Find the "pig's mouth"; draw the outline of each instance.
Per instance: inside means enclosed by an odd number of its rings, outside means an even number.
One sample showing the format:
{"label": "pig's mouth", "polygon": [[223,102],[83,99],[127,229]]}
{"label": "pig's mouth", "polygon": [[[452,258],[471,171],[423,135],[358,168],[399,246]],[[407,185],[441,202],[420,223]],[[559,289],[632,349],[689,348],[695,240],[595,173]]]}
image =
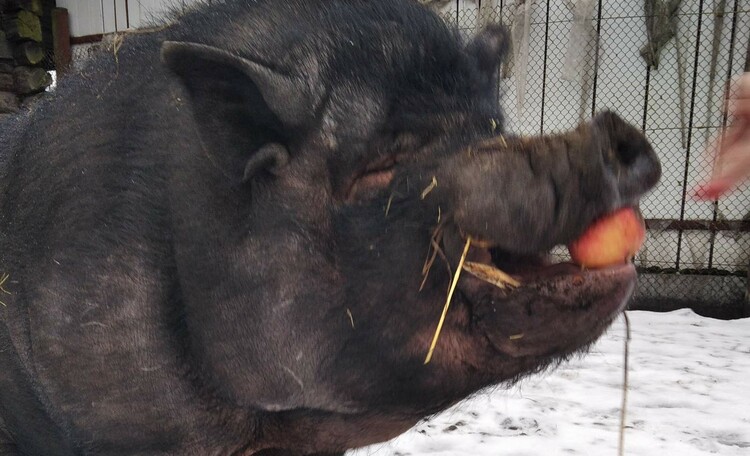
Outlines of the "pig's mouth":
{"label": "pig's mouth", "polygon": [[[613,320],[624,308],[633,291],[636,280],[635,266],[630,262],[601,269],[585,270],[571,262],[555,263],[551,261],[548,252],[541,252],[537,255],[520,255],[494,248],[484,243],[474,243],[469,249],[466,259],[470,267],[463,270],[458,285],[458,295],[453,302],[465,305],[471,316],[469,330],[483,333],[494,349],[505,355],[520,357],[564,356],[579,350],[597,339]],[[452,234],[446,233],[443,240],[447,256],[453,265],[457,265],[466,242],[456,231]],[[503,280],[502,272],[510,276],[510,281]]]}

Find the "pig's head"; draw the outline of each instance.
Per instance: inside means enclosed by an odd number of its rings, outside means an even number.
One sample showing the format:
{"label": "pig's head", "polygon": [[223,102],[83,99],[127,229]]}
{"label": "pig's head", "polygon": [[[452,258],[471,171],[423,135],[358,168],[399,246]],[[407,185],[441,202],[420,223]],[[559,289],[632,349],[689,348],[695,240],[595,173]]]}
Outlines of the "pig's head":
{"label": "pig's head", "polygon": [[[596,217],[633,204],[657,182],[661,168],[643,134],[612,113],[603,113],[574,131],[554,136],[517,138],[503,135],[503,119],[494,95],[496,69],[508,45],[505,31],[491,26],[465,45],[441,21],[414,2],[282,2],[260,22],[255,7],[227,6],[224,33],[197,44],[176,36],[162,47],[162,59],[175,76],[175,90],[184,90],[197,128],[186,137],[185,153],[176,158],[171,182],[176,259],[184,318],[184,338],[197,379],[222,401],[259,411],[265,447],[292,446],[301,451],[333,451],[386,439],[485,386],[512,381],[555,363],[591,344],[622,310],[635,285],[635,270],[631,264],[587,272],[569,264],[549,265],[545,258],[552,247],[575,240]],[[517,287],[497,287],[465,272],[461,277],[431,363],[424,361],[466,239],[474,239],[467,260],[500,268],[522,283]],[[267,18],[293,18],[294,27],[273,23]]]}

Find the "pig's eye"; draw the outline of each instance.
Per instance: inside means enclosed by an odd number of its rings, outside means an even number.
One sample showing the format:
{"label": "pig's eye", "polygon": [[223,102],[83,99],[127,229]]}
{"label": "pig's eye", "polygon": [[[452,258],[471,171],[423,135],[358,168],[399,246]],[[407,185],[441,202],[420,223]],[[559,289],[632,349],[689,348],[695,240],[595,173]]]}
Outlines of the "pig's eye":
{"label": "pig's eye", "polygon": [[379,192],[389,186],[395,174],[395,167],[396,163],[395,159],[390,158],[376,162],[370,165],[360,172],[355,175],[344,200],[348,203],[355,203],[363,201],[373,197]]}

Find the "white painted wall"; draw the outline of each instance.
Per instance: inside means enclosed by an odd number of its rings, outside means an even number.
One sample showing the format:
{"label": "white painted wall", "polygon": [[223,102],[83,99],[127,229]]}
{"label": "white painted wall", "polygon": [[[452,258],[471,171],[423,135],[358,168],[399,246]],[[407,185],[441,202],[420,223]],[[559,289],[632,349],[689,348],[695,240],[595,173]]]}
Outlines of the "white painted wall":
{"label": "white painted wall", "polygon": [[[639,52],[647,39],[642,0],[603,0],[597,90],[594,111],[612,109],[637,126],[645,126],[646,133],[663,162],[663,177],[658,187],[642,201],[642,210],[648,219],[681,219],[687,150],[682,144],[680,130],[676,45],[673,39],[662,51],[659,69],[651,71],[648,86],[646,65]],[[690,159],[687,169],[687,188],[692,189],[707,177],[711,169],[711,155],[707,149],[721,130],[723,94],[727,76],[733,79],[742,73],[750,28],[750,0],[727,0],[726,10],[731,11],[737,2],[738,12],[731,65],[729,59],[733,15],[725,15],[715,83],[709,88],[712,38],[714,23],[711,15],[702,15],[697,64],[694,68],[698,40],[699,0],[682,0],[678,29],[685,71],[685,100],[687,113],[694,102],[693,127],[689,145]],[[501,81],[501,94],[510,131],[522,134],[535,134],[566,130],[576,124],[581,84],[563,79],[560,75],[573,19],[564,0],[550,0],[548,28],[546,0],[533,0],[526,102],[522,113],[516,109],[515,76]],[[713,265],[722,269],[746,270],[750,254],[750,235],[745,233],[720,233],[715,239]],[[678,241],[677,232],[654,232],[648,238],[645,251],[638,260],[644,266],[674,267]],[[680,268],[707,268],[711,238],[709,232],[685,232],[682,241]],[[441,10],[451,21],[458,23],[463,35],[470,35],[477,25],[478,0],[459,0]],[[746,186],[719,204],[720,219],[741,220],[750,210],[750,186]],[[712,220],[713,204],[695,201],[689,195],[685,202],[683,218],[687,220]],[[503,22],[510,23],[512,7],[517,0],[494,0],[502,9]],[[710,13],[718,1],[704,0],[703,13]],[[545,31],[548,35],[546,73],[544,66]],[[644,107],[647,89],[649,102],[644,123]]]}
{"label": "white painted wall", "polygon": [[168,11],[187,7],[202,0],[57,0],[57,6],[69,9],[70,18],[71,35],[77,37],[122,31],[131,28],[142,27],[157,23],[164,18]]}
{"label": "white painted wall", "polygon": [[[683,212],[682,193],[688,149],[681,145],[677,75],[677,54],[674,39],[662,51],[660,69],[651,71],[648,87],[646,65],[639,53],[646,40],[646,27],[643,15],[643,0],[603,0],[596,101],[589,97],[588,111],[614,110],[635,125],[645,126],[646,133],[663,162],[663,177],[657,189],[644,199],[642,209],[646,218],[679,219]],[[550,0],[548,21],[546,0],[527,0],[533,2],[526,102],[522,113],[516,110],[515,75],[501,81],[501,93],[510,131],[523,134],[568,130],[577,123],[581,83],[562,79],[561,73],[572,17],[565,0]],[[720,113],[725,81],[728,75],[735,77],[741,73],[750,29],[750,0],[727,0],[727,9],[732,10],[736,1],[739,10],[730,71],[729,46],[732,15],[725,16],[721,50],[718,60],[719,73],[712,87],[708,86],[713,22],[708,15],[703,15],[697,66],[693,67],[698,39],[699,0],[682,0],[679,31],[685,68],[686,106],[694,102],[693,128],[690,143],[690,163],[687,169],[688,189],[703,181],[711,169],[711,155],[706,153],[707,139],[717,135],[722,125],[722,116],[714,114],[706,124],[706,112]],[[58,5],[70,9],[72,35],[77,36],[114,32],[149,25],[163,16],[170,6],[183,8],[201,0],[127,0],[84,0],[58,0]],[[750,251],[750,234],[722,234],[716,239],[714,256],[721,268],[745,269]],[[642,265],[672,267],[678,242],[675,232],[654,232],[649,239],[646,252],[640,259]],[[448,20],[458,24],[464,37],[473,34],[481,21],[477,0],[457,0],[444,6],[443,12]],[[686,233],[683,238],[682,267],[706,267],[710,241],[709,232]],[[749,211],[750,187],[745,186],[735,197],[719,202],[719,213],[727,220],[740,220]],[[683,219],[692,220],[713,219],[713,204],[686,199]],[[509,23],[514,0],[482,0],[483,9],[489,4],[502,12],[503,22]],[[704,0],[704,13],[711,11],[716,0]],[[649,93],[649,103],[644,124],[644,104],[647,89]],[[546,71],[544,66],[545,33],[548,37]],[[709,94],[714,94],[709,107]]]}

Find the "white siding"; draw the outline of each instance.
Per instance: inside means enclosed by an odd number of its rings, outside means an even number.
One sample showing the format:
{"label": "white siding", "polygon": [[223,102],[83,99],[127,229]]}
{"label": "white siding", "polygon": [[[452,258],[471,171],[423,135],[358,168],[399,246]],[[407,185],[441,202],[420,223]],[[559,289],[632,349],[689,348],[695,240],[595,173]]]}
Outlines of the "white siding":
{"label": "white siding", "polygon": [[57,0],[57,6],[67,8],[69,12],[71,32],[72,36],[79,36],[104,33],[104,18],[101,0]]}
{"label": "white siding", "polygon": [[[642,201],[642,210],[648,219],[711,220],[714,212],[712,204],[692,200],[689,195],[683,203],[683,188],[691,189],[706,178],[711,168],[711,155],[705,152],[707,139],[720,133],[722,125],[721,110],[725,80],[729,74],[735,77],[742,72],[750,20],[750,0],[727,0],[727,9],[738,6],[734,52],[730,59],[729,50],[731,15],[725,16],[721,50],[718,55],[716,79],[709,85],[713,20],[709,15],[703,15],[698,41],[699,0],[681,0],[679,33],[683,63],[685,68],[685,107],[689,116],[690,105],[694,104],[689,149],[683,145],[680,128],[677,65],[677,50],[674,39],[662,50],[660,66],[648,72],[639,51],[647,40],[642,0],[602,0],[596,97],[588,97],[586,111],[612,109],[645,131],[663,163],[663,176],[658,187]],[[536,134],[570,129],[577,121],[582,88],[581,82],[564,80],[561,75],[572,19],[570,11],[563,0],[543,0],[526,0],[533,3],[531,23],[527,89],[523,112],[516,110],[515,75],[501,81],[500,92],[509,131],[523,134]],[[58,0],[57,4],[70,10],[72,36],[99,34],[146,26],[163,21],[166,11],[188,7],[202,0]],[[668,266],[675,261],[678,240],[676,232],[652,232],[640,261],[642,265]],[[714,244],[714,262],[745,267],[750,233],[737,234],[719,233]],[[481,21],[478,10],[479,0],[455,0],[443,5],[441,11],[447,20],[457,25],[465,37],[473,34]],[[706,233],[685,233],[681,255],[683,267],[704,267],[711,240]],[[748,209],[745,205],[750,197],[750,185],[745,185],[734,197],[721,201],[718,207],[719,219],[740,220]],[[483,7],[495,7],[495,19],[501,10],[504,22],[508,23],[516,0],[482,0]],[[715,2],[705,0],[704,13],[709,11]],[[691,158],[686,165],[688,150]]]}
{"label": "white siding", "polygon": [[[643,127],[663,164],[663,176],[657,188],[643,199],[641,207],[646,217],[656,219],[712,220],[713,204],[693,200],[689,193],[710,174],[712,155],[706,151],[712,139],[720,134],[722,123],[721,113],[726,76],[737,77],[742,71],[750,26],[750,0],[727,0],[726,11],[731,11],[737,2],[738,11],[734,51],[730,62],[729,45],[733,14],[725,15],[715,79],[710,86],[711,51],[714,22],[711,14],[714,2],[705,0],[700,17],[700,0],[681,0],[679,32],[684,70],[686,129],[693,103],[692,126],[689,144],[683,145],[680,130],[677,54],[674,38],[662,50],[659,68],[648,71],[639,51],[647,40],[643,0],[603,0],[596,96],[593,107],[595,112],[610,108],[638,127]],[[515,75],[501,81],[501,93],[509,130],[516,133],[535,134],[565,130],[576,124],[581,83],[563,80],[561,72],[571,24],[571,13],[563,0],[549,0],[549,15],[547,19],[547,0],[527,0],[533,3],[526,101],[523,112],[516,110]],[[727,233],[715,235],[713,266],[729,269],[746,267],[750,233]],[[653,231],[638,262],[645,266],[674,266],[677,257],[678,233]],[[683,233],[680,266],[686,268],[706,268],[712,233],[699,231]],[[441,12],[451,21],[458,24],[465,37],[477,28],[477,0],[458,0],[443,7]],[[746,185],[732,196],[719,203],[719,219],[739,220],[745,215],[750,194],[750,185]],[[504,22],[509,23],[516,0],[502,0]],[[683,188],[689,190],[683,203]],[[698,42],[698,20],[702,20]]]}
{"label": "white siding", "polygon": [[202,0],[57,0],[57,6],[67,8],[70,14],[71,35],[77,37],[122,31],[131,28],[144,27],[161,22],[170,10],[180,10]]}

